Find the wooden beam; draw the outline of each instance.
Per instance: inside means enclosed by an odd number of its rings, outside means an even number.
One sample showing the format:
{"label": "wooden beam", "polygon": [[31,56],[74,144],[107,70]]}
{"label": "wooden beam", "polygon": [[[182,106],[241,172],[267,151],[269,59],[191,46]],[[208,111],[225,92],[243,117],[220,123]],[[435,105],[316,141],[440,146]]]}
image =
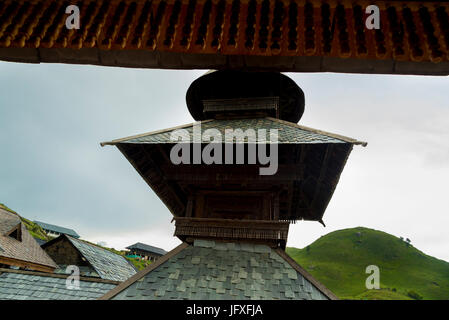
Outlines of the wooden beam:
{"label": "wooden beam", "polygon": [[278,192],[274,194],[274,200],[273,205],[274,211],[273,220],[275,220],[275,221],[279,220],[279,192]]}
{"label": "wooden beam", "polygon": [[192,194],[191,193],[188,197],[187,207],[186,208],[186,212],[185,216],[188,217],[192,217],[193,215],[193,200],[194,198]]}
{"label": "wooden beam", "polygon": [[246,166],[242,165],[180,165],[176,166],[171,164],[161,165],[161,170],[167,179],[187,183],[192,182],[212,181],[214,184],[218,181],[225,183],[226,182],[237,182],[240,184],[244,181],[248,182],[253,181],[260,181],[269,183],[278,181],[283,182],[295,180],[300,180],[304,169],[301,164],[279,164],[277,173],[273,175],[259,175],[259,166],[255,165]]}
{"label": "wooden beam", "polygon": [[[291,217],[296,217],[301,218],[304,214],[304,212],[299,212],[299,202],[303,194],[301,188],[301,184],[304,179],[305,175],[305,163],[308,151],[307,146],[303,144],[298,147],[299,155],[298,160],[301,165],[300,168],[301,169],[299,174],[300,176],[300,180],[295,189],[295,183],[292,183],[292,198],[289,208],[289,212],[288,216],[290,220]],[[296,197],[293,196],[293,193],[296,193]]]}
{"label": "wooden beam", "polygon": [[43,272],[47,273],[51,273],[56,269],[53,267],[51,267],[26,261],[16,259],[8,257],[0,256],[0,264],[10,265],[12,266],[16,266],[20,268],[25,268]]}

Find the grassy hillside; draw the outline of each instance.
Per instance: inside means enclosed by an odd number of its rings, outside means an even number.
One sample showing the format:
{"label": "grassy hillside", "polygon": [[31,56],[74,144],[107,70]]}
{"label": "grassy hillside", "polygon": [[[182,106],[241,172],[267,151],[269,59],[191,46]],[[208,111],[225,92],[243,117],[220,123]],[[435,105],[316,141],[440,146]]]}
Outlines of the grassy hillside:
{"label": "grassy hillside", "polygon": [[13,213],[17,214],[15,211],[7,207],[5,204],[1,203],[0,204],[0,208],[10,212]]}
{"label": "grassy hillside", "polygon": [[[405,241],[384,232],[361,227],[336,231],[322,237],[304,249],[287,248],[287,253],[308,271],[331,290],[339,297],[345,299],[449,299],[449,263],[426,255]],[[380,282],[381,290],[367,290],[365,286],[366,278],[370,275],[365,273],[367,265],[377,265],[380,270]]]}
{"label": "grassy hillside", "polygon": [[133,258],[125,257],[125,259],[126,259],[132,263],[138,270],[142,270],[144,269],[152,263],[149,261],[137,258]]}

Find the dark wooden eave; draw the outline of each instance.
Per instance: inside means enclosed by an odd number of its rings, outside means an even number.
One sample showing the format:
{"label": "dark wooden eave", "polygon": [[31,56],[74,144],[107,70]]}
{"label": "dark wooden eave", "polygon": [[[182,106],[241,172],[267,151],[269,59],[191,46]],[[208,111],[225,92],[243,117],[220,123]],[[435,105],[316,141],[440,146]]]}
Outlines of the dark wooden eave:
{"label": "dark wooden eave", "polygon": [[[140,68],[187,69],[235,69],[277,71],[441,75],[449,75],[449,1],[407,1],[321,0],[250,0],[246,1],[224,0],[82,0],[76,1],[81,11],[81,27],[78,31],[65,29],[65,8],[71,2],[39,0],[5,0],[0,2],[0,60],[35,63],[69,63]],[[381,11],[381,30],[369,30],[365,28],[365,6],[373,3],[378,4]]]}
{"label": "dark wooden eave", "polygon": [[56,269],[53,267],[22,260],[9,257],[1,256],[0,257],[0,264],[8,265],[18,267],[24,269],[33,270],[47,273],[51,273]]}
{"label": "dark wooden eave", "polygon": [[309,220],[321,221],[324,213],[336,187],[353,145],[349,143],[329,144],[279,145],[279,169],[275,175],[259,176],[259,165],[173,165],[170,161],[169,156],[171,145],[117,143],[117,147],[164,203],[175,217],[186,216],[186,211],[188,204],[188,195],[192,193],[192,185],[197,190],[241,190],[243,195],[248,190],[270,191],[276,188],[280,190],[279,199],[279,219],[284,221]]}

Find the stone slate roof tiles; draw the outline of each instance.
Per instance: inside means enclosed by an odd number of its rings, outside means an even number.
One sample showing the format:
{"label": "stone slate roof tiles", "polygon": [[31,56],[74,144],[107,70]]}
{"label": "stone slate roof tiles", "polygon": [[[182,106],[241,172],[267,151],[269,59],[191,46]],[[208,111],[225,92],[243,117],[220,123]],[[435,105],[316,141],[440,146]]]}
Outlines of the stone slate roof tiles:
{"label": "stone slate roof tiles", "polygon": [[138,242],[139,243],[136,243],[127,247],[127,249],[138,249],[150,252],[155,253],[159,255],[163,255],[166,254],[166,251],[160,248],[155,247],[153,246]]}
{"label": "stone slate roof tiles", "polygon": [[[263,142],[264,138],[268,143],[272,142],[270,134],[270,130],[277,129],[278,138],[278,143],[285,144],[307,144],[330,143],[349,143],[366,145],[366,143],[357,141],[357,140],[301,126],[290,122],[272,118],[258,118],[254,119],[216,120],[208,120],[196,123],[201,125],[201,132],[203,133],[209,129],[217,129],[221,135],[221,141],[224,143],[232,143],[231,139],[226,140],[226,130],[231,129],[235,130],[240,129],[244,132],[249,129],[253,129],[257,138],[256,142]],[[116,140],[109,142],[101,143],[103,145],[123,143],[138,144],[153,144],[176,143],[178,142],[171,139],[171,133],[178,129],[185,130],[189,133],[189,140],[194,142],[194,131],[193,124],[164,130]],[[266,136],[261,138],[257,131],[260,129],[266,129]],[[205,139],[203,134],[201,142],[208,143],[211,141]],[[246,136],[244,142],[249,142]]]}
{"label": "stone slate roof tiles", "polygon": [[37,224],[43,228],[43,229],[62,234],[66,234],[73,237],[77,238],[81,237],[72,229],[71,229],[50,224],[38,221],[33,221]]}
{"label": "stone slate roof tiles", "polygon": [[[78,266],[80,276],[88,277],[92,277],[101,278],[99,274],[93,268],[89,266]],[[54,273],[59,274],[68,274],[72,273],[67,272],[67,267],[69,266],[60,264],[59,267],[60,268],[55,269]]]}
{"label": "stone slate roof tiles", "polygon": [[268,246],[242,243],[225,243],[202,240],[195,240],[193,245],[188,246],[140,278],[134,277],[135,282],[117,288],[120,292],[111,298],[119,300],[190,299],[203,300],[254,299],[282,300],[286,299],[309,300],[326,300],[330,297],[320,290],[293,267],[273,249]]}
{"label": "stone slate roof tiles", "polygon": [[118,283],[108,282],[110,283],[102,282],[88,281],[80,278],[80,290],[68,289],[66,285],[66,277],[60,277],[50,274],[27,273],[26,271],[17,271],[4,269],[0,269],[0,300],[91,300],[96,299],[115,287]]}
{"label": "stone slate roof tiles", "polygon": [[[53,269],[57,267],[56,263],[52,260],[29,233],[18,215],[2,209],[0,209],[0,247],[2,248],[0,251],[0,257],[3,257],[37,265],[41,265],[47,268]],[[21,239],[20,241],[9,236],[8,233],[15,227],[20,224],[21,231]]]}
{"label": "stone slate roof tiles", "polygon": [[136,270],[127,261],[124,257],[110,251],[77,239],[66,236],[69,240],[79,251],[83,256],[95,270],[102,279],[106,279],[118,281],[124,281],[136,273]]}

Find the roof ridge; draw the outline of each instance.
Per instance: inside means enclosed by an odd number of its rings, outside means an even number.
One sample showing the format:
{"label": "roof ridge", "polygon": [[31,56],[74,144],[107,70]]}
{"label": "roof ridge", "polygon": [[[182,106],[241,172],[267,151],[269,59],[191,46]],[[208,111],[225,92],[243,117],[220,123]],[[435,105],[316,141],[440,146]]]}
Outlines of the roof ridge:
{"label": "roof ridge", "polygon": [[314,133],[324,135],[333,138],[341,140],[345,142],[351,143],[355,145],[361,145],[364,147],[366,147],[368,143],[363,141],[359,141],[359,140],[338,134],[332,133],[325,131],[301,125],[291,122],[271,117],[267,117],[265,118],[271,120],[274,122],[278,122],[283,124],[286,125],[297,128]]}
{"label": "roof ridge", "polygon": [[100,246],[90,242],[86,240],[74,238],[74,237],[67,235],[66,236],[70,238],[70,240],[81,242],[88,245],[96,248],[101,249],[104,251],[109,253],[119,255],[115,253]]}
{"label": "roof ridge", "polygon": [[[76,250],[80,253],[83,258],[86,259],[87,263],[91,266],[100,277],[102,280],[102,274],[95,266],[90,260],[83,252],[83,251],[72,242],[78,240],[65,234],[60,236],[62,236],[68,237],[67,238],[71,243],[75,249]],[[81,239],[80,241],[82,241]]]}

